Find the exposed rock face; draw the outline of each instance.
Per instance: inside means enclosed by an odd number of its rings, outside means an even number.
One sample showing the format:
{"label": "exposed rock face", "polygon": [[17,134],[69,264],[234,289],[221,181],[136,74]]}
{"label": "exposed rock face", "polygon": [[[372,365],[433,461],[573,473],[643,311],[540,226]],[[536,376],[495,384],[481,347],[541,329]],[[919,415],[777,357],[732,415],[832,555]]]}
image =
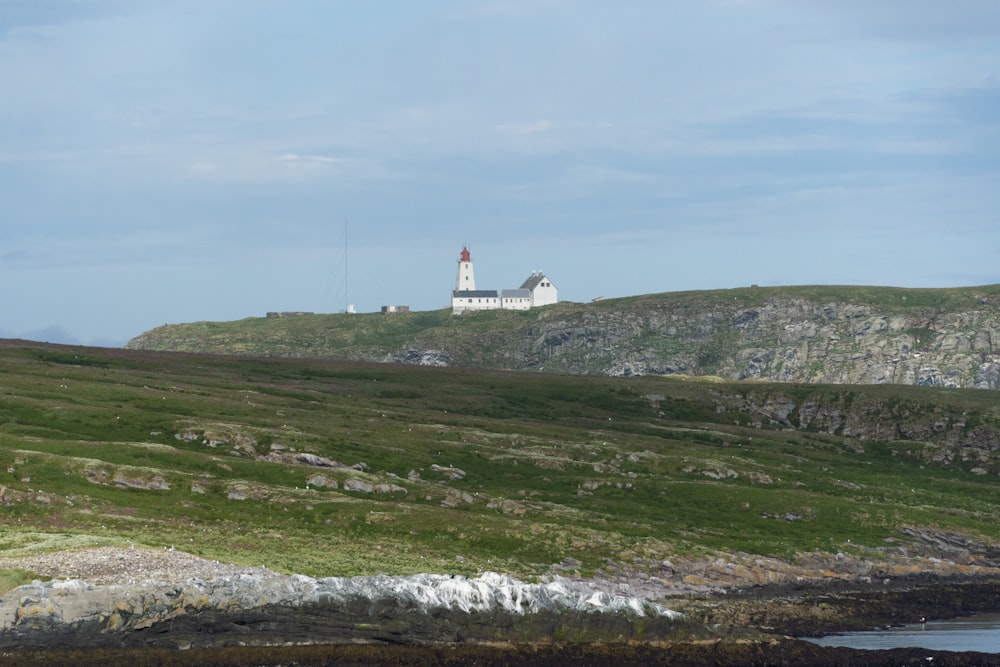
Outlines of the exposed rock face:
{"label": "exposed rock face", "polygon": [[452,364],[452,358],[448,353],[440,350],[431,350],[409,349],[404,351],[392,353],[382,360],[391,362],[429,366],[448,366]]}
{"label": "exposed rock face", "polygon": [[845,445],[863,452],[866,440],[920,442],[921,448],[909,448],[905,453],[935,463],[972,462],[991,468],[1000,448],[1000,426],[989,410],[985,412],[971,409],[961,413],[946,408],[929,400],[913,399],[881,400],[874,398],[858,401],[850,389],[827,390],[758,388],[754,385],[747,385],[745,391],[715,391],[716,413],[733,415],[734,420],[753,426],[778,426],[846,436]]}
{"label": "exposed rock face", "polygon": [[[406,337],[420,341],[421,347],[380,347],[367,338],[365,343],[330,344],[325,338],[296,339],[294,348],[273,333],[255,338],[253,332],[209,334],[202,325],[170,325],[142,334],[128,343],[129,348],[330,358],[443,366],[472,366],[619,376],[654,374],[714,375],[726,378],[818,383],[895,384],[1000,389],[1000,285],[952,290],[918,290],[861,287],[759,288],[660,294],[588,304],[561,303],[501,321],[504,314],[485,313],[413,324]],[[365,315],[351,320],[363,329]]]}
{"label": "exposed rock face", "polygon": [[896,384],[993,389],[1000,387],[1000,315],[994,298],[984,298],[976,309],[962,312],[941,312],[932,308],[903,309],[803,298],[773,297],[748,308],[740,298],[702,300],[696,309],[665,299],[660,306],[618,311],[584,307],[572,312],[539,317],[520,343],[523,365],[577,372],[597,372],[620,376],[652,374],[715,375],[730,379],[754,379],[799,382],[859,384]]}
{"label": "exposed rock face", "polygon": [[441,575],[387,576],[315,579],[303,576],[279,577],[246,574],[216,579],[193,579],[180,584],[148,581],[130,586],[116,585],[95,586],[78,579],[21,586],[0,598],[0,645],[11,646],[209,646],[243,642],[252,644],[373,640],[409,643],[471,639],[519,639],[544,636],[555,628],[607,638],[665,634],[680,621],[680,615],[640,599],[607,594],[581,584],[560,579],[546,584],[526,584],[503,575],[489,573],[474,579]]}

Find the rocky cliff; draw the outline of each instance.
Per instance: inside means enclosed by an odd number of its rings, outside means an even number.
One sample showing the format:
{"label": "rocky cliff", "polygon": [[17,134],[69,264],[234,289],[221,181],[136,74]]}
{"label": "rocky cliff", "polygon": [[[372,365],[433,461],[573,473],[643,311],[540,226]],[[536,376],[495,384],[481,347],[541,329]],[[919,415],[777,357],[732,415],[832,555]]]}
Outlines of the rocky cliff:
{"label": "rocky cliff", "polygon": [[876,297],[857,290],[816,289],[799,293],[772,289],[735,290],[682,297],[668,295],[643,300],[644,308],[585,307],[543,313],[522,338],[520,347],[525,364],[560,368],[572,372],[598,371],[611,375],[670,374],[715,375],[729,379],[753,379],[817,383],[879,384],[888,383],[933,386],[991,388],[1000,387],[1000,319],[998,289],[993,287],[970,293],[963,303],[930,303],[925,289],[912,296],[909,290],[879,290]]}
{"label": "rocky cliff", "polygon": [[614,375],[677,374],[811,383],[894,384],[992,389],[1000,388],[1000,285],[956,289],[916,289],[853,287],[804,287],[758,288],[660,294],[583,304],[564,303],[523,313],[493,311],[456,316],[441,314],[319,316],[281,320],[245,320],[232,327],[224,323],[164,326],[131,340],[130,348],[326,358]]}

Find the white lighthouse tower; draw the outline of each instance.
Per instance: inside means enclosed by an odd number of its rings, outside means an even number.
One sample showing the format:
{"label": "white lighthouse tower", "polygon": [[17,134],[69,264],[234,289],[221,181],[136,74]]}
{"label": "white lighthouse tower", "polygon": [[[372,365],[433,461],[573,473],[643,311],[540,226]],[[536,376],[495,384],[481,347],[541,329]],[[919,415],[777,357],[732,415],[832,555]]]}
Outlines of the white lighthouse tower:
{"label": "white lighthouse tower", "polygon": [[457,315],[468,311],[489,310],[501,308],[500,296],[498,290],[480,290],[476,289],[473,265],[468,247],[464,245],[459,260],[455,289],[452,293],[452,311]]}
{"label": "white lighthouse tower", "polygon": [[458,263],[458,269],[455,288],[455,292],[468,291],[476,291],[473,263],[472,263],[470,252],[464,245]]}

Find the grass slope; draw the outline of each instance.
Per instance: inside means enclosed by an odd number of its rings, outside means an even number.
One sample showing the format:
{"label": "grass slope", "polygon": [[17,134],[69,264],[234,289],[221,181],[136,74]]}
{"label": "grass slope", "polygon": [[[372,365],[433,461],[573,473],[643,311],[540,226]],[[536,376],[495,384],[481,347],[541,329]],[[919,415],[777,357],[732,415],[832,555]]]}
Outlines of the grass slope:
{"label": "grass slope", "polygon": [[[545,319],[570,325],[585,322],[587,317],[612,316],[621,320],[658,312],[701,313],[738,308],[760,307],[771,301],[797,299],[821,304],[836,303],[868,306],[885,315],[928,315],[975,311],[985,303],[1000,304],[1000,284],[976,287],[921,289],[868,286],[806,286],[758,287],[651,294],[582,304],[567,302],[528,311],[487,311],[456,317],[449,309],[403,313],[327,314],[274,318],[250,318],[229,322],[205,322],[165,325],[138,336],[129,343],[129,347],[154,350],[284,357],[303,357],[381,360],[384,355],[410,349],[447,349],[457,365],[498,368],[522,368],[521,345],[536,338],[538,326]],[[664,344],[661,335],[648,342],[653,349]],[[604,368],[597,362],[592,371],[599,372]],[[688,345],[683,341],[672,341],[670,345]],[[932,331],[918,332],[933,339]]]}
{"label": "grass slope", "polygon": [[[171,545],[205,557],[320,576],[432,571],[470,573],[490,568],[530,577],[565,559],[575,559],[584,574],[604,564],[738,551],[791,558],[802,552],[882,546],[905,526],[928,527],[998,540],[996,481],[958,466],[933,465],[905,454],[920,443],[856,442],[832,435],[785,429],[751,428],[717,411],[716,394],[766,390],[769,385],[701,382],[651,377],[620,379],[306,360],[280,360],[64,347],[7,342],[0,350],[0,500],[3,506],[0,555],[94,544]],[[923,402],[941,411],[996,420],[991,393],[906,387],[785,387],[794,392],[850,392],[854,400]],[[304,452],[345,466],[319,467],[293,462]]]}

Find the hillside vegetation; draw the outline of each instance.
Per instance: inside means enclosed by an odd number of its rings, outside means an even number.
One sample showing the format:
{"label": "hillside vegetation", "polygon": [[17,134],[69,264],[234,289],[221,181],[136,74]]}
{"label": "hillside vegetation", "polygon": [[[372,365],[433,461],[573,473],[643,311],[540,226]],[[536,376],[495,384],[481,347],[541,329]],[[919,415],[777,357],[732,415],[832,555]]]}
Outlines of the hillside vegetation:
{"label": "hillside vegetation", "polygon": [[529,311],[490,311],[453,316],[449,310],[389,314],[323,315],[170,325],[151,330],[130,341],[129,348],[264,356],[343,359],[619,376],[644,375],[683,375],[814,383],[889,384],[1000,389],[1000,285],[946,289],[915,289],[833,286],[751,288],[657,294],[583,304],[563,303]]}
{"label": "hillside vegetation", "polygon": [[[779,563],[803,565],[819,558],[854,558],[897,567],[897,557],[917,558],[930,539],[966,546],[997,543],[1000,412],[992,392],[897,386],[854,387],[748,382],[707,382],[658,377],[615,378],[315,360],[270,359],[53,346],[7,341],[0,349],[0,498],[5,518],[0,534],[0,554],[11,555],[92,545],[129,544],[179,549],[210,558],[317,576],[387,573],[504,571],[524,578],[551,572],[592,574],[626,567],[654,574],[663,584],[712,578],[711,568],[685,573],[682,562],[726,563],[726,567],[762,568],[762,559],[772,559],[767,578],[780,571]],[[975,565],[977,555],[964,548],[953,553],[955,567]],[[477,327],[476,319],[459,318],[449,327]],[[518,321],[535,315],[504,314],[497,321]]]}

